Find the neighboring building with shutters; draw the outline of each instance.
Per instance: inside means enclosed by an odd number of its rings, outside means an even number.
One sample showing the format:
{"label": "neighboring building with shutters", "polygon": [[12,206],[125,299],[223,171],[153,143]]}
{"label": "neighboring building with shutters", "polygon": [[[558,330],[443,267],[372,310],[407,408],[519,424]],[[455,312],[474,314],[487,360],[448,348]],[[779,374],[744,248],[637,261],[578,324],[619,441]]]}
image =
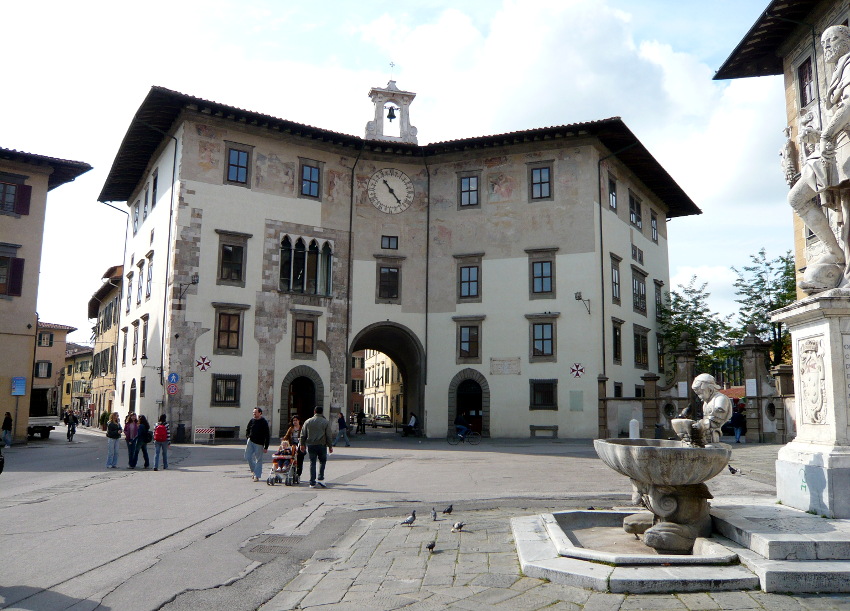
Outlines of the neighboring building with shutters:
{"label": "neighboring building with shutters", "polygon": [[[0,415],[10,411],[14,422],[14,441],[25,441],[33,383],[33,366],[38,321],[36,309],[47,195],[49,191],[71,181],[92,168],[89,164],[0,148]],[[13,386],[13,380],[22,381]]]}
{"label": "neighboring building with shutters", "polygon": [[73,343],[68,343],[66,349],[64,378],[62,382],[62,410],[70,409],[81,414],[88,410],[91,399],[92,377],[92,364],[93,348]]}
{"label": "neighboring building with shutters", "polygon": [[121,296],[121,286],[123,275],[123,265],[108,267],[102,278],[102,283],[88,303],[88,317],[96,320],[93,330],[92,387],[92,397],[89,407],[93,421],[97,422],[102,412],[112,413],[115,402]]}
{"label": "neighboring building with shutters", "polygon": [[38,321],[32,391],[29,416],[37,417],[58,415],[61,395],[61,389],[60,385],[66,356],[66,336],[77,329],[70,326]]}

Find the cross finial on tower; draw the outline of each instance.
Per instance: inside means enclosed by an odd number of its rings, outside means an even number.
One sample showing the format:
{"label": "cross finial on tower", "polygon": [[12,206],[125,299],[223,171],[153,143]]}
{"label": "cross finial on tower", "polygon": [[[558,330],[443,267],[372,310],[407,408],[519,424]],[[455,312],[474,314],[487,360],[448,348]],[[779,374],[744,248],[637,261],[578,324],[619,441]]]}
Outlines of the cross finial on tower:
{"label": "cross finial on tower", "polygon": [[390,79],[393,79],[394,73],[394,68],[396,64],[392,61],[390,61],[389,65],[391,69]]}

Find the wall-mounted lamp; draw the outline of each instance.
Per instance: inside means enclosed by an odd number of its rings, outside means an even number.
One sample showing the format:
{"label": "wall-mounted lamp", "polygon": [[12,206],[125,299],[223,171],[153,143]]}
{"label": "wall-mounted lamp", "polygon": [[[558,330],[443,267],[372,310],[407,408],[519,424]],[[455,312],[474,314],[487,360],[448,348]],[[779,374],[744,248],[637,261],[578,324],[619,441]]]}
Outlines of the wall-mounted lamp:
{"label": "wall-mounted lamp", "polygon": [[589,305],[590,301],[589,299],[585,300],[583,299],[581,291],[577,291],[579,292],[575,292],[574,296],[575,300],[580,301],[583,303],[586,308],[589,315],[591,314]]}
{"label": "wall-mounted lamp", "polygon": [[178,300],[182,300],[183,297],[188,287],[193,286],[199,284],[199,277],[198,273],[193,273],[190,278],[190,283],[180,283],[179,285],[181,290],[179,296]]}
{"label": "wall-mounted lamp", "polygon": [[[144,355],[140,358],[142,365],[143,368],[147,367],[148,356]],[[156,370],[157,373],[161,373],[163,368],[160,366],[151,366],[151,368]]]}

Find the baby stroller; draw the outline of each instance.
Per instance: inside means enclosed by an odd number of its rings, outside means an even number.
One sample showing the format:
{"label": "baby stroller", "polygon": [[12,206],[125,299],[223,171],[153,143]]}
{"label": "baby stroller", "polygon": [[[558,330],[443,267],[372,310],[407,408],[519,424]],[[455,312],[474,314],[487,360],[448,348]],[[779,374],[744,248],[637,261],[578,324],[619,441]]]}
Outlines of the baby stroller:
{"label": "baby stroller", "polygon": [[299,479],[297,473],[297,447],[295,450],[291,456],[277,454],[273,455],[272,463],[269,476],[267,479],[267,485],[273,486],[277,484],[283,483],[288,486],[299,484]]}

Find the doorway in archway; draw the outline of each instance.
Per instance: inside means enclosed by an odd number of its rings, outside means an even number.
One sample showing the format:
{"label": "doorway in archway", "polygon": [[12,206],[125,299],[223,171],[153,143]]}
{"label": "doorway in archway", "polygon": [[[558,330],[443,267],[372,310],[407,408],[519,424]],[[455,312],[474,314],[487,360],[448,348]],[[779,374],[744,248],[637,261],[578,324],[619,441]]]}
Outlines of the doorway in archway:
{"label": "doorway in archway", "polygon": [[483,419],[482,388],[474,379],[465,379],[457,388],[456,395],[456,400],[457,412],[463,414],[471,429],[476,432],[481,433],[483,429]]}
{"label": "doorway in archway", "polygon": [[297,414],[302,423],[314,415],[314,409],[316,406],[316,388],[314,382],[309,378],[305,376],[294,378],[289,386],[289,394],[288,401],[290,418]]}

